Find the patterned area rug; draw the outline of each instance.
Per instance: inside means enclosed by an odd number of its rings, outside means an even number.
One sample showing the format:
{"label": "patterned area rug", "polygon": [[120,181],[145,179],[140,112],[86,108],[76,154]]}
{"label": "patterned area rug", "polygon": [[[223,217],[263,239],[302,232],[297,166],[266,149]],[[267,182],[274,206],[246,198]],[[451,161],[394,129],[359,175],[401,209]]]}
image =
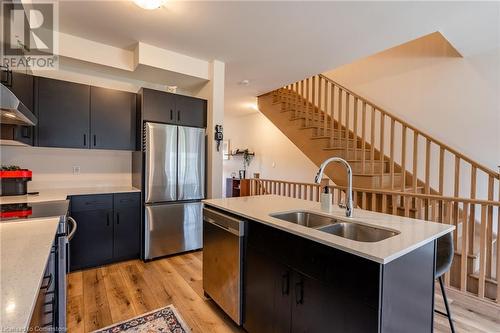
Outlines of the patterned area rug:
{"label": "patterned area rug", "polygon": [[170,305],[136,317],[95,331],[92,333],[121,333],[125,332],[130,333],[140,333],[138,332],[151,333],[161,332],[164,333],[189,333],[190,330],[176,309],[173,305]]}

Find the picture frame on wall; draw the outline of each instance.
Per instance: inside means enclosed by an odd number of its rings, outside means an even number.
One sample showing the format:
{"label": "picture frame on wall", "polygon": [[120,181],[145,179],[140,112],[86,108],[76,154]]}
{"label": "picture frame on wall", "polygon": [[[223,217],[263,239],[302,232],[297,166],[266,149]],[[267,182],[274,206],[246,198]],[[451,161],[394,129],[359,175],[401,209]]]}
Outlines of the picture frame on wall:
{"label": "picture frame on wall", "polygon": [[223,155],[223,159],[225,160],[229,160],[230,158],[230,140],[223,140],[222,147]]}

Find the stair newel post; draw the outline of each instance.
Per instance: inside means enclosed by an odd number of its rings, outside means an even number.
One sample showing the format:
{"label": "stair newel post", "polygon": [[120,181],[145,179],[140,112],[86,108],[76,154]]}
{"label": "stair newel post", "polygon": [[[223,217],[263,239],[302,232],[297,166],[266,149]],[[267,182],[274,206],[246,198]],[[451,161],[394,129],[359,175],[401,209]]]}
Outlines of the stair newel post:
{"label": "stair newel post", "polygon": [[385,144],[385,115],[382,111],[378,110],[380,115],[380,163],[382,167],[381,166],[380,175],[380,188],[384,188],[384,172],[383,165],[385,157],[385,150],[384,152]]}
{"label": "stair newel post", "polygon": [[407,126],[403,124],[402,129],[402,141],[401,150],[402,148],[401,155],[401,171],[402,175],[401,184],[401,191],[403,192],[405,191],[406,183],[406,150],[407,130]]}
{"label": "stair newel post", "polygon": [[347,91],[346,94],[346,100],[345,105],[346,117],[345,130],[345,134],[344,139],[345,137],[345,143],[344,147],[345,151],[345,159],[349,159],[349,151],[350,123],[350,115],[349,117],[350,111],[350,95]]}
{"label": "stair newel post", "polygon": [[362,160],[362,172],[366,174],[366,102],[362,100],[362,148],[361,152]]}
{"label": "stair newel post", "polygon": [[[395,122],[394,118],[391,118],[390,137],[390,183],[391,189],[394,189],[395,182],[394,179],[394,174],[395,164],[394,160],[395,138]],[[382,169],[385,169],[385,163],[382,164]]]}

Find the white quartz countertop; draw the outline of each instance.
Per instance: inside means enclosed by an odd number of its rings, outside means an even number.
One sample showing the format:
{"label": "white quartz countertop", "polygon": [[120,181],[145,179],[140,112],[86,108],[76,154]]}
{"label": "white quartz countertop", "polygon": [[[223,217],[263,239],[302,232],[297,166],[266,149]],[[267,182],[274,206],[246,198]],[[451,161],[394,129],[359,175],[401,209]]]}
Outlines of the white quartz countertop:
{"label": "white quartz countertop", "polygon": [[46,265],[60,218],[44,218],[42,219],[32,219],[16,222],[0,223],[0,327],[1,332],[25,332],[29,325],[31,316],[42,281]]}
{"label": "white quartz countertop", "polygon": [[0,197],[0,204],[26,203],[42,202],[60,200],[66,200],[68,196],[75,195],[87,195],[100,194],[117,193],[136,192],[140,192],[140,190],[131,186],[121,186],[117,187],[92,187],[70,188],[51,189],[39,190],[39,194],[33,195],[11,196],[6,196]]}
{"label": "white quartz countertop", "polygon": [[[320,207],[320,203],[273,195],[203,200],[204,204],[277,228],[344,251],[379,263],[385,264],[406,254],[454,230],[455,226],[373,212],[355,208],[352,219],[345,217],[345,210],[333,204],[330,212],[323,212]],[[306,211],[332,216],[338,220],[354,222],[370,226],[397,231],[399,234],[378,242],[360,242],[330,234],[311,228],[271,217],[270,214],[293,211],[297,210]]]}

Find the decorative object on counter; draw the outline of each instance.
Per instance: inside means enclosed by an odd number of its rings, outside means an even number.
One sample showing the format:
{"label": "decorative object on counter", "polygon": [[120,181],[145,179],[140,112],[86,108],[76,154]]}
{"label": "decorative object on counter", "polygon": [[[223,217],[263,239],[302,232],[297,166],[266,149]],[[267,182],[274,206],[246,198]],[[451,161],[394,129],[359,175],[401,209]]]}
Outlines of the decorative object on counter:
{"label": "decorative object on counter", "polygon": [[231,178],[236,178],[236,172],[232,172],[231,174]]}
{"label": "decorative object on counter", "polygon": [[249,196],[250,194],[250,179],[240,179],[236,178],[232,177],[234,178],[227,178],[226,181],[226,197],[232,197]]}
{"label": "decorative object on counter", "polygon": [[220,150],[220,144],[223,139],[223,126],[221,125],[216,125],[215,128],[214,139],[216,142],[216,147],[218,153]]}
{"label": "decorative object on counter", "polygon": [[223,153],[223,159],[225,160],[229,160],[230,158],[230,140],[224,140],[222,145]]}
{"label": "decorative object on counter", "polygon": [[135,332],[152,332],[175,333],[185,333],[190,332],[190,330],[176,309],[173,305],[167,305],[169,306],[149,312],[122,322],[117,324],[112,325],[102,329],[94,331],[93,333],[112,333]]}
{"label": "decorative object on counter", "polygon": [[332,194],[329,190],[329,186],[325,186],[322,193],[321,194],[321,200],[320,198],[321,204],[321,210],[324,211],[328,212],[331,210],[332,204]]}
{"label": "decorative object on counter", "polygon": [[258,179],[260,178],[260,173],[254,173],[253,176],[253,178]]}
{"label": "decorative object on counter", "polygon": [[246,170],[239,170],[239,178],[241,179],[245,179],[246,177]]}
{"label": "decorative object on counter", "polygon": [[27,194],[27,182],[32,180],[32,171],[26,169],[22,169],[18,166],[6,166],[2,165],[0,169],[0,177],[1,189],[0,196],[8,196],[23,195]]}

